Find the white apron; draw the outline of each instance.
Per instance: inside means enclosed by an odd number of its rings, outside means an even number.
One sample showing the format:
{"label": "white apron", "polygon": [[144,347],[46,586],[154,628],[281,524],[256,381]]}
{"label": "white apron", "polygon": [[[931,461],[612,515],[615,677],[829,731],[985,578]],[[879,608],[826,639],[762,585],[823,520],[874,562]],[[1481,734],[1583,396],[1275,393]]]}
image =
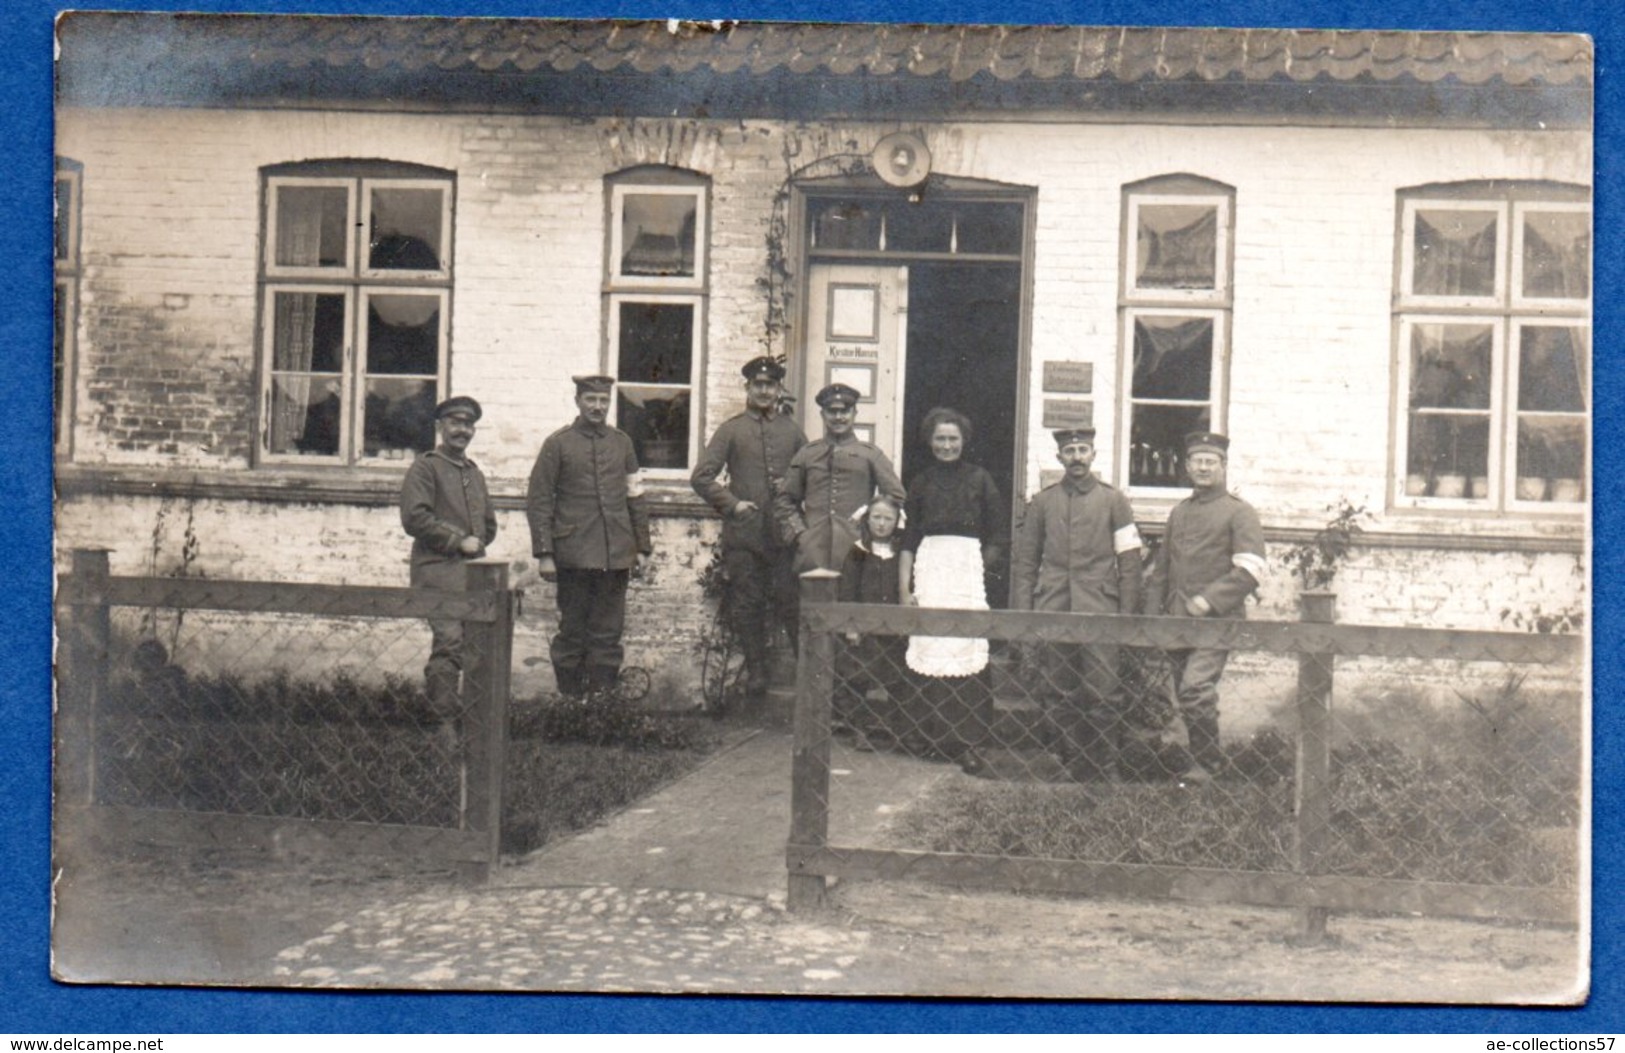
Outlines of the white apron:
{"label": "white apron", "polygon": [[[914,595],[919,607],[975,610],[988,610],[980,542],[976,538],[948,535],[924,537],[915,556],[913,568]],[[907,666],[916,673],[939,677],[966,677],[980,672],[988,663],[989,646],[985,639],[952,637],[915,637],[910,638],[906,654]]]}

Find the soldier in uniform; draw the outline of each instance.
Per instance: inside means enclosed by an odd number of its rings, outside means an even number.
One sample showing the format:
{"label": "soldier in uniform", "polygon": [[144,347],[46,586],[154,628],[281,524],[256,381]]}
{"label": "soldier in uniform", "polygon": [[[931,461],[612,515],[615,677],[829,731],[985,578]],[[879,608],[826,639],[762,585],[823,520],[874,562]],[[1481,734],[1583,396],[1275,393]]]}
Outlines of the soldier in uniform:
{"label": "soldier in uniform", "polygon": [[773,357],[761,356],[744,365],[746,410],[724,422],[712,436],[692,474],[691,486],[723,518],[721,549],[733,629],[744,652],[747,694],[759,698],[769,684],[768,652],[771,629],[782,623],[795,639],[798,593],[790,562],[793,549],[782,541],[776,528],[774,502],[795,453],[806,445],[806,437],[793,419],[779,411],[785,368]]}
{"label": "soldier in uniform", "polygon": [[835,383],[824,387],[816,396],[824,426],[824,437],[805,445],[792,459],[776,503],[782,538],[796,547],[794,570],[799,573],[816,568],[839,570],[859,531],[852,517],[878,491],[902,505],[906,493],[889,458],[873,444],[860,440],[853,435],[859,391],[845,384]]}
{"label": "soldier in uniform", "polygon": [[[417,588],[460,590],[464,587],[466,561],[483,556],[498,529],[484,474],[466,454],[482,412],[479,402],[469,396],[454,396],[435,406],[434,417],[439,434],[439,445],[417,457],[404,478],[400,499],[400,514],[404,531],[413,538],[410,560],[410,583]],[[460,710],[460,687],[463,664],[463,625],[457,619],[431,619],[431,653],[425,668],[426,690],[437,715],[444,721],[451,722]]]}
{"label": "soldier in uniform", "polygon": [[547,580],[556,580],[560,625],[551,643],[551,658],[559,691],[570,698],[614,689],[623,658],[622,639],[629,574],[652,549],[648,517],[642,501],[638,464],[630,436],[606,423],[614,380],[610,376],[574,376],[578,418],[545,439],[529,478],[527,515],[539,573]]}
{"label": "soldier in uniform", "polygon": [[[1262,528],[1256,510],[1226,489],[1228,437],[1210,432],[1197,432],[1186,436],[1186,469],[1193,485],[1193,494],[1172,509],[1154,563],[1146,606],[1149,614],[1195,617],[1245,618],[1245,599],[1257,589],[1266,571],[1266,551]],[[1228,651],[1220,649],[1184,649],[1169,652],[1177,703],[1196,764],[1186,778],[1202,782],[1221,772],[1225,762],[1219,732],[1217,686],[1227,662]]]}
{"label": "soldier in uniform", "polygon": [[[1091,428],[1056,430],[1057,456],[1066,471],[1061,481],[1035,494],[1025,511],[1012,552],[1012,609],[1083,613],[1136,613],[1141,593],[1141,541],[1127,498],[1093,474],[1095,431]],[[1115,645],[1055,644],[1043,648],[1048,736],[1055,751],[1078,781],[1113,781],[1117,775],[1118,745],[1124,705]]]}

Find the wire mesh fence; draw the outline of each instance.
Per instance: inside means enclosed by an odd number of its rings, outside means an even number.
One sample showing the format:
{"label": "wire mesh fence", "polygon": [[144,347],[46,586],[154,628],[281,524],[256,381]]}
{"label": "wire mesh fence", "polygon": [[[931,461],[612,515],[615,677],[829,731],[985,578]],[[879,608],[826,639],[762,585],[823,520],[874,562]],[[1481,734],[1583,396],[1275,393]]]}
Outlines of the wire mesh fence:
{"label": "wire mesh fence", "polygon": [[[59,588],[58,801],[105,823],[166,824],[204,838],[244,838],[301,824],[354,847],[441,851],[452,861],[481,864],[494,858],[511,631],[511,595],[501,588],[501,568],[477,568],[476,573],[494,572],[494,590],[459,593],[244,582],[109,577],[104,553],[81,554]],[[429,618],[463,622],[461,689],[429,697],[422,673],[430,652]]]}
{"label": "wire mesh fence", "polygon": [[[792,895],[818,896],[824,876],[919,876],[1006,887],[1096,890],[1293,905],[1573,920],[1579,883],[1585,737],[1578,638],[1345,625],[1004,612],[937,611],[831,603],[813,580],[804,594],[804,644],[797,718],[796,822],[791,841]],[[1294,672],[1274,700],[1223,672],[1248,655]],[[958,649],[980,670],[961,676],[925,675],[931,651]]]}

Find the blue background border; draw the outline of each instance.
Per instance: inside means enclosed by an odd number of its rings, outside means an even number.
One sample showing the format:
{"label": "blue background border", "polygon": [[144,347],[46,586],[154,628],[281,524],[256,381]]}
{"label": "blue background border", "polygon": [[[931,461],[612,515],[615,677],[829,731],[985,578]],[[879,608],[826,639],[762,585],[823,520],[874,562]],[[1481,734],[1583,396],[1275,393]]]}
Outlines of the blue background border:
{"label": "blue background border", "polygon": [[1610,644],[1619,625],[1618,537],[1608,514],[1619,507],[1620,485],[1611,474],[1620,427],[1621,376],[1608,339],[1619,330],[1621,245],[1607,235],[1619,229],[1619,120],[1625,108],[1608,63],[1625,39],[1625,26],[1597,0],[1414,0],[1396,3],[1169,0],[1063,3],[1034,0],[894,0],[883,8],[850,0],[781,0],[708,9],[651,2],[564,2],[548,8],[515,0],[348,0],[252,0],[86,4],[105,9],[651,18],[745,16],[757,19],[921,21],[1583,32],[1594,35],[1597,53],[1596,186],[1595,494],[1594,627],[1600,645],[1595,663],[1595,872],[1592,996],[1579,1009],[1537,1009],[1229,1004],[997,1002],[765,998],[332,993],[70,986],[54,984],[48,974],[51,520],[51,373],[44,349],[50,345],[52,128],[51,111],[52,2],[6,0],[0,97],[5,99],[0,230],[6,231],[0,321],[8,378],[0,387],[8,456],[0,460],[0,491],[12,504],[12,528],[0,530],[0,550],[9,556],[9,587],[0,587],[0,623],[14,627],[0,639],[0,793],[6,873],[0,893],[0,1033],[344,1032],[748,1031],[1391,1032],[1607,1033],[1625,1025],[1619,970],[1621,951],[1620,898],[1612,864],[1621,833],[1619,801],[1609,792],[1620,771],[1620,720],[1610,713],[1622,667]]}

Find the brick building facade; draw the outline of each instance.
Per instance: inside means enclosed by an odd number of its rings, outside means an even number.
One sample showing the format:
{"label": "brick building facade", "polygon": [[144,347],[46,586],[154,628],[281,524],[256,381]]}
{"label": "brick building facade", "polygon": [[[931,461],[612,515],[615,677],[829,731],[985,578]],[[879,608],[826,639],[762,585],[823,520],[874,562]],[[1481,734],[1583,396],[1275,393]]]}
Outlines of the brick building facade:
{"label": "brick building facade", "polygon": [[[541,439],[573,416],[569,374],[603,370],[622,378],[616,415],[637,440],[657,510],[655,563],[632,591],[629,658],[681,674],[701,622],[699,580],[717,524],[685,483],[700,442],[743,403],[737,368],[762,352],[786,355],[797,395],[834,376],[875,386],[861,414],[909,472],[924,453],[907,438],[929,404],[958,403],[981,427],[980,457],[1019,506],[1054,468],[1049,425],[1086,416],[1099,429],[1099,475],[1125,490],[1150,535],[1182,494],[1173,436],[1196,424],[1232,434],[1231,485],[1261,510],[1274,552],[1308,536],[1344,498],[1378,513],[1338,581],[1346,621],[1498,628],[1512,614],[1584,608],[1588,567],[1590,52],[1583,38],[1436,34],[686,26],[481,20],[190,19],[166,15],[71,15],[63,25],[58,117],[58,547],[110,546],[115,573],[146,570],[160,506],[190,508],[201,570],[217,576],[404,584],[406,546],[393,508],[401,474],[424,433],[421,406],[453,392],[476,395],[487,412],[473,453],[493,483],[502,527],[492,554],[524,559],[523,483]],[[920,158],[876,151],[882,140],[928,156],[929,175],[899,189],[875,167]],[[1298,587],[1284,566],[1263,586],[1262,614],[1290,618]],[[541,653],[548,623],[531,613],[518,648]]]}

